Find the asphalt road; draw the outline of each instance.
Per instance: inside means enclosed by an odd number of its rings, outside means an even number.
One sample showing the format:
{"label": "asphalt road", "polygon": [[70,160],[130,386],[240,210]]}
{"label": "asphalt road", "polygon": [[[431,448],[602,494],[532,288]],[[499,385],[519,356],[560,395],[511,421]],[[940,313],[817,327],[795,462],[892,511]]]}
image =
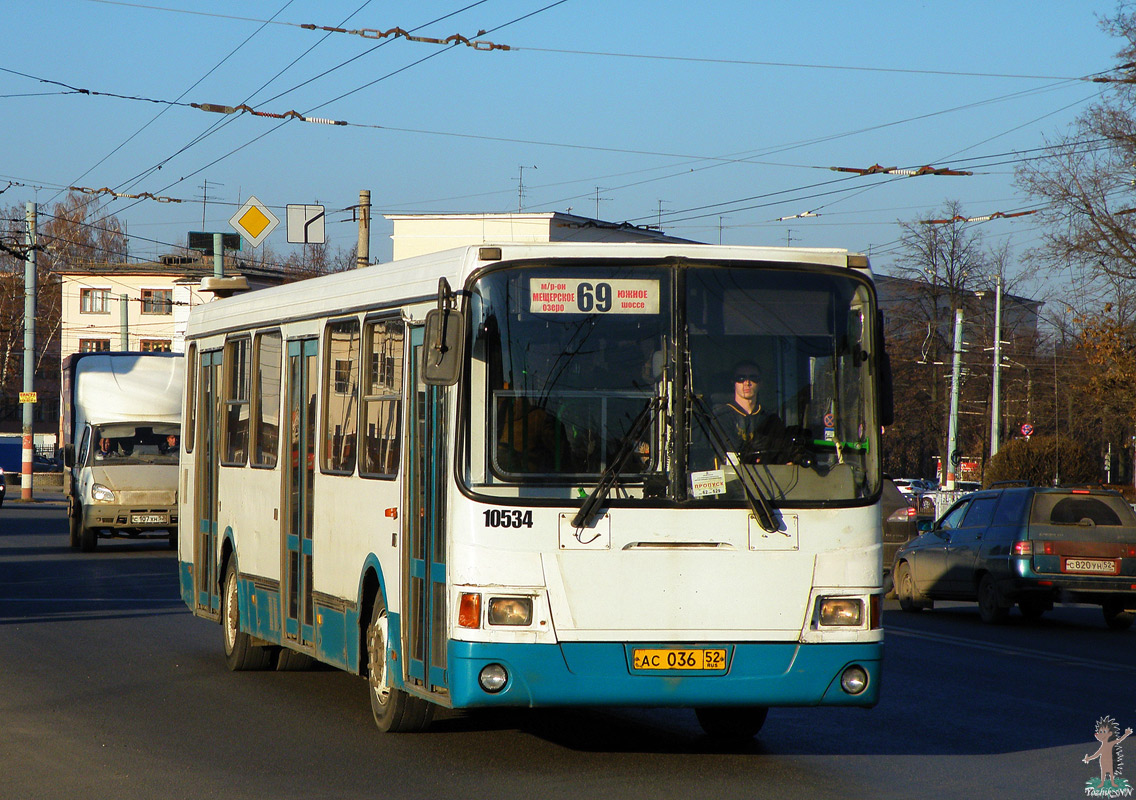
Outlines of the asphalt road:
{"label": "asphalt road", "polygon": [[[373,727],[364,682],[339,671],[232,673],[225,668],[218,627],[190,615],[178,597],[175,554],[162,542],[101,541],[97,551],[86,555],[68,549],[63,506],[49,493],[32,505],[9,501],[0,510],[0,798],[516,798],[1080,798],[1099,768],[1081,759],[1098,748],[1093,736],[1096,719],[1109,714],[1124,727],[1136,727],[1136,632],[1109,632],[1095,607],[1060,607],[1033,624],[1014,614],[1002,628],[982,625],[973,606],[953,603],[921,615],[905,615],[889,602],[883,694],[877,709],[774,709],[758,739],[725,749],[704,737],[689,711],[634,709],[447,714],[423,735],[383,735]],[[1136,786],[1136,737],[1128,764]]]}

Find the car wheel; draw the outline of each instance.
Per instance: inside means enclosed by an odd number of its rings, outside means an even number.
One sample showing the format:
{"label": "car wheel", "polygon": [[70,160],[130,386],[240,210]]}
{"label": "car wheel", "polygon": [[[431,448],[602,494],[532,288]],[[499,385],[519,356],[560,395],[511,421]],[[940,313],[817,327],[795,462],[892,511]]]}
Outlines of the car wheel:
{"label": "car wheel", "polygon": [[987,572],[981,578],[978,589],[978,603],[980,616],[983,622],[990,624],[999,624],[1005,622],[1008,618],[1010,606],[1004,599],[993,577]]}
{"label": "car wheel", "polygon": [[931,607],[931,603],[916,590],[909,563],[905,561],[898,564],[895,570],[895,590],[902,610],[906,612],[918,612],[925,608]]}
{"label": "car wheel", "polygon": [[226,572],[223,586],[221,616],[225,657],[229,669],[235,671],[268,669],[272,665],[275,652],[271,647],[253,645],[251,636],[241,630],[237,573],[235,559],[230,559]]}
{"label": "car wheel", "polygon": [[1121,631],[1129,629],[1133,624],[1136,619],[1136,612],[1127,610],[1120,604],[1113,602],[1103,604],[1102,609],[1107,626],[1111,629]]}
{"label": "car wheel", "polygon": [[376,598],[366,638],[368,659],[367,674],[370,699],[374,720],[379,729],[385,732],[416,732],[427,728],[433,717],[433,705],[391,685],[387,655],[388,637],[388,616],[381,596]]}
{"label": "car wheel", "polygon": [[1024,617],[1030,620],[1037,620],[1046,612],[1052,609],[1052,603],[1045,599],[1033,597],[1026,597],[1018,600],[1018,606],[1020,611]]}
{"label": "car wheel", "polygon": [[768,715],[768,707],[746,707],[700,707],[695,709],[696,716],[701,727],[708,736],[718,739],[750,739],[760,731]]}

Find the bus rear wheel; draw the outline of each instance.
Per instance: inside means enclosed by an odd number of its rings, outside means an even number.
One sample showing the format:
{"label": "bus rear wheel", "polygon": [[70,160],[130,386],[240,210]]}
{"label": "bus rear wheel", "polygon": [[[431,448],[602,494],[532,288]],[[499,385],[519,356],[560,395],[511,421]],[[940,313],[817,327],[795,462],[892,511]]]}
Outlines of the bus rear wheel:
{"label": "bus rear wheel", "polygon": [[241,630],[236,562],[235,558],[230,560],[226,570],[222,596],[221,622],[223,630],[223,641],[227,665],[231,671],[263,670],[273,666],[274,648],[254,645],[252,637]]}
{"label": "bus rear wheel", "polygon": [[699,724],[708,736],[718,739],[750,739],[761,730],[767,717],[768,707],[698,707],[695,711]]}
{"label": "bus rear wheel", "polygon": [[368,663],[367,677],[371,707],[376,725],[384,732],[416,732],[427,728],[433,718],[433,705],[391,685],[388,660],[386,652],[389,640],[387,612],[381,596],[376,598],[366,636]]}

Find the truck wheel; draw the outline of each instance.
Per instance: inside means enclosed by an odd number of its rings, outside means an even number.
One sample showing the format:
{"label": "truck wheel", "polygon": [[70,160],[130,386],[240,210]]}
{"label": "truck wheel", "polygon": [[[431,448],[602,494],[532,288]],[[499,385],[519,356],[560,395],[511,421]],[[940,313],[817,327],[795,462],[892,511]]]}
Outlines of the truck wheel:
{"label": "truck wheel", "polygon": [[229,669],[235,671],[268,669],[272,664],[275,653],[272,648],[254,645],[251,636],[240,629],[240,622],[236,563],[235,558],[230,560],[226,571],[222,595],[221,623],[223,630],[223,639],[226,661]]}
{"label": "truck wheel", "polygon": [[73,501],[68,501],[68,508],[69,538],[69,545],[72,549],[76,549],[80,546],[81,522],[81,514],[76,514],[73,505]]}
{"label": "truck wheel", "polygon": [[367,678],[372,711],[376,725],[384,732],[418,732],[429,726],[433,715],[433,705],[422,699],[411,695],[391,685],[386,651],[388,643],[388,617],[382,597],[377,596],[366,636],[368,660]]}
{"label": "truck wheel", "polygon": [[77,527],[79,544],[81,552],[93,552],[96,548],[98,541],[98,535],[96,529],[84,526],[81,515],[74,521]]}

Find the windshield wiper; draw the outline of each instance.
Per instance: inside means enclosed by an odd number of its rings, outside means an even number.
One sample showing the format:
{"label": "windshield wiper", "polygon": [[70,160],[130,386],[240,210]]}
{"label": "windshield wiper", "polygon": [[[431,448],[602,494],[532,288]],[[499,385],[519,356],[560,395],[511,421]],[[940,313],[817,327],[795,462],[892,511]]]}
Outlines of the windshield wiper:
{"label": "windshield wiper", "polygon": [[601,474],[599,480],[582,504],[579,510],[570,522],[577,531],[590,525],[599,508],[606,499],[629,458],[640,441],[643,433],[654,419],[660,403],[659,397],[652,397],[633,421],[628,433],[621,439],[620,445],[608,466]]}
{"label": "windshield wiper", "polygon": [[[755,518],[764,530],[771,533],[779,531],[779,526],[769,502],[754,478],[750,466],[740,463],[740,458],[735,467],[735,471],[742,484],[748,504]],[[691,394],[691,405],[696,412],[696,417],[715,451],[715,455],[725,463],[729,461],[727,454],[726,436],[717,420],[705,407],[700,397]]]}

